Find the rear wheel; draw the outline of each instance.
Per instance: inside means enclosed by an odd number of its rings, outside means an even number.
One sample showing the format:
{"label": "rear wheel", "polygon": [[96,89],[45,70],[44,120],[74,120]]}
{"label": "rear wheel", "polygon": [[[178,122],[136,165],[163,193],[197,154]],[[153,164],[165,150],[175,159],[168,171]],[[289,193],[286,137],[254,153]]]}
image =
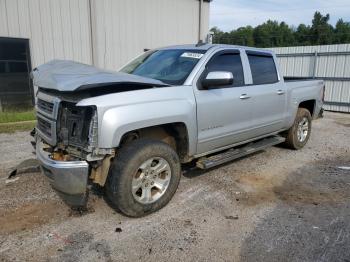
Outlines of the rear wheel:
{"label": "rear wheel", "polygon": [[162,208],[168,203],[175,193],[179,183],[181,175],[181,169],[179,159],[176,152],[167,144],[160,141],[148,139],[141,139],[132,142],[121,149],[112,164],[106,185],[106,190],[107,196],[114,207],[130,217],[139,217],[156,211]]}
{"label": "rear wheel", "polygon": [[293,126],[287,131],[285,144],[290,148],[295,149],[299,149],[303,148],[309,139],[311,133],[311,129],[312,119],[310,112],[307,109],[303,108],[299,108],[297,112],[297,113]]}

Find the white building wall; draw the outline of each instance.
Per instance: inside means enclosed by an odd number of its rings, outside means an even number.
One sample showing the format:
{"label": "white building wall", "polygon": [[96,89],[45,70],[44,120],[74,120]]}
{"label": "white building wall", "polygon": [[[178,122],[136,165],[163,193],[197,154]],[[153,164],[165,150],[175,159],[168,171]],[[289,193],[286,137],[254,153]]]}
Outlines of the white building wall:
{"label": "white building wall", "polygon": [[89,64],[92,60],[89,19],[89,0],[0,0],[0,37],[26,38],[30,40],[32,67],[35,67],[52,59],[69,59]]}
{"label": "white building wall", "polygon": [[[193,0],[149,0],[145,1],[135,0],[92,0],[93,19],[94,61],[96,66],[109,69],[117,69],[123,65],[138,54],[142,53],[145,48],[153,48],[176,44],[197,43],[199,31],[199,1]],[[209,3],[204,1],[202,22],[203,32],[203,38],[207,34],[209,27]]]}
{"label": "white building wall", "polygon": [[[199,18],[199,0],[194,0],[0,0],[0,37],[26,38],[30,40],[31,60],[33,68],[52,59],[67,59],[95,65],[102,68],[117,69],[138,54],[142,52],[144,48],[152,48],[175,44],[194,43],[198,42]],[[204,2],[202,19],[203,39],[209,28],[209,2]]]}

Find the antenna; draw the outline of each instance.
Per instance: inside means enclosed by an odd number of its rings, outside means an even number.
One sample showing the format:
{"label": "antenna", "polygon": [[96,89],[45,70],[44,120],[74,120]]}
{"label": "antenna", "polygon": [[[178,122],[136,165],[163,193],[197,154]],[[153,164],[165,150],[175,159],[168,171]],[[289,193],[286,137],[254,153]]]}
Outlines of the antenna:
{"label": "antenna", "polygon": [[199,47],[207,44],[204,42],[202,41],[204,40],[199,40],[197,44],[196,43],[196,47]]}

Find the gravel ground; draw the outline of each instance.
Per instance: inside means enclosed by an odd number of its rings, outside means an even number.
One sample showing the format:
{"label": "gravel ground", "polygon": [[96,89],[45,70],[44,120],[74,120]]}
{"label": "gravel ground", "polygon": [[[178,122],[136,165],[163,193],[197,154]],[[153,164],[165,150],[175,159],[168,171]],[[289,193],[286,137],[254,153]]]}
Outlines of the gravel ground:
{"label": "gravel ground", "polygon": [[19,174],[16,182],[5,184],[7,171],[21,161],[32,157],[29,134],[19,133],[10,135],[0,134],[0,260],[7,261],[192,261],[350,261],[350,170],[345,168],[350,166],[350,115],[325,112],[325,118],[313,122],[313,131],[310,141],[303,150],[294,151],[279,147],[270,148],[262,152],[205,172],[197,170],[185,172],[176,195],[168,205],[157,213],[138,219],[127,218],[111,209],[100,196],[92,194],[89,203],[89,213],[81,215],[70,211],[55,194],[43,176],[38,173]]}

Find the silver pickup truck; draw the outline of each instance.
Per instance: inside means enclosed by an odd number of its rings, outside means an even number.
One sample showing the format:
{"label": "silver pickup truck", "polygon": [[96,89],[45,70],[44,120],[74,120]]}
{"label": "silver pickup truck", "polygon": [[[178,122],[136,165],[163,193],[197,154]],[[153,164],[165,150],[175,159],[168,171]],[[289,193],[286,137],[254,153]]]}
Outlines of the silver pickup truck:
{"label": "silver pickup truck", "polygon": [[279,72],[275,55],[271,51],[238,46],[204,44],[176,46],[147,51],[125,66],[118,72],[104,71],[91,66],[69,61],[55,60],[40,66],[33,71],[34,84],[39,88],[36,97],[37,120],[36,135],[37,143],[36,147],[37,157],[41,163],[42,171],[48,178],[52,185],[68,204],[74,206],[84,206],[87,200],[88,190],[94,184],[103,187],[112,206],[129,216],[139,217],[160,209],[168,203],[177,189],[181,175],[181,164],[191,162],[204,170],[282,142],[291,149],[301,149],[310,137],[312,120],[318,117],[322,109],[324,90],[324,81],[285,81]]}

